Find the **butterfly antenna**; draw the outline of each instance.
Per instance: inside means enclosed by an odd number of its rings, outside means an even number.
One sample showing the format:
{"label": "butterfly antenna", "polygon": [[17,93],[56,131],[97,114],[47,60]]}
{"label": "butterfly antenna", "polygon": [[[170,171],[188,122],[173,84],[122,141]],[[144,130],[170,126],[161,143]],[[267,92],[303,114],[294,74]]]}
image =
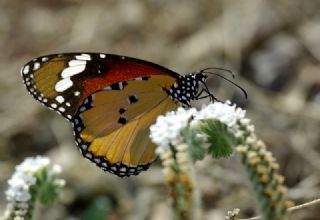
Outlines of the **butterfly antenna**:
{"label": "butterfly antenna", "polygon": [[[231,70],[217,67],[207,67],[209,68],[202,69],[201,72],[205,72],[209,70],[218,70],[223,71],[230,74],[232,77],[233,78],[235,78],[235,76],[233,72]],[[209,71],[208,73],[210,73]]]}
{"label": "butterfly antenna", "polygon": [[[213,74],[221,78],[222,78],[235,86],[240,89],[243,93],[246,99],[247,99],[248,96],[246,91],[240,86],[227,78],[217,73],[213,72],[209,72],[204,70],[203,73],[209,74]],[[209,69],[213,69],[211,68],[206,68]],[[218,67],[217,69],[219,69]]]}

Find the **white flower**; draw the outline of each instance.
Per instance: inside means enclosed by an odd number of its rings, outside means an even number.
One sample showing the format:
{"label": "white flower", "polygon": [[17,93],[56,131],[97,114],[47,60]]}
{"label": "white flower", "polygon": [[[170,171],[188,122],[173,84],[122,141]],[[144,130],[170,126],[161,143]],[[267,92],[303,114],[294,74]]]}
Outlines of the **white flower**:
{"label": "white flower", "polygon": [[62,170],[62,167],[60,165],[56,164],[54,164],[52,168],[52,172],[55,174],[61,174]]}
{"label": "white flower", "polygon": [[170,142],[176,139],[179,139],[181,130],[187,126],[188,122],[192,115],[196,113],[196,109],[192,108],[187,110],[183,108],[177,108],[179,109],[175,112],[169,112],[164,116],[159,116],[157,119],[156,123],[150,127],[150,137],[153,142],[159,146],[156,150],[156,153],[159,154],[164,153],[165,149],[169,147]]}
{"label": "white flower", "polygon": [[19,165],[16,168],[17,171],[25,172],[29,172],[34,173],[40,171],[42,168],[47,167],[49,166],[50,162],[49,158],[40,156],[38,156],[34,158],[27,158]]}
{"label": "white flower", "polygon": [[[15,172],[12,176],[8,181],[9,187],[7,191],[6,192],[7,200],[13,203],[24,203],[28,202],[31,198],[31,195],[29,191],[30,187],[36,183],[36,178],[35,173],[41,170],[45,167],[46,167],[50,164],[50,160],[48,158],[37,156],[39,157],[33,158],[28,158],[23,161],[20,165],[16,166]],[[21,206],[26,206],[23,204],[21,204]]]}
{"label": "white flower", "polygon": [[236,105],[231,105],[231,101],[226,101],[225,103],[217,102],[210,104],[202,109],[201,111],[197,112],[193,121],[192,120],[192,124],[197,124],[202,120],[209,119],[213,119],[218,120],[226,125],[231,128],[231,127],[235,126],[236,122],[244,117],[245,113],[245,111],[240,108],[236,108]]}
{"label": "white flower", "polygon": [[20,179],[17,177],[13,176],[8,182],[8,183],[10,186],[8,190],[6,192],[7,199],[8,201],[12,201],[25,202],[29,200],[31,196],[29,193],[29,185],[23,180],[25,179]]}
{"label": "white flower", "polygon": [[47,157],[38,156],[33,158],[26,158],[21,164],[16,166],[15,172],[12,176],[8,181],[9,186],[7,191],[5,193],[6,197],[9,202],[7,206],[7,210],[5,212],[4,219],[8,219],[12,215],[14,216],[13,219],[24,219],[24,215],[28,212],[29,202],[32,202],[31,198],[33,197],[32,192],[30,192],[30,188],[34,186],[37,182],[39,175],[43,171],[45,171],[49,181],[54,181],[58,182],[57,187],[61,187],[63,184],[63,180],[57,179],[56,176],[57,174],[61,173],[61,167],[55,164],[52,169],[49,169],[50,161]]}
{"label": "white flower", "polygon": [[164,116],[159,116],[155,124],[150,127],[150,137],[153,143],[157,144],[158,148],[156,149],[156,153],[159,154],[163,153],[168,146],[175,140],[181,140],[181,131],[188,125],[188,121],[192,119],[190,123],[191,127],[196,127],[204,121],[210,119],[218,120],[228,126],[229,131],[233,133],[236,137],[240,137],[243,133],[239,126],[240,125],[245,126],[249,132],[254,132],[254,127],[250,123],[249,119],[245,118],[245,111],[235,105],[231,105],[231,101],[227,101],[224,103],[218,102],[212,103],[198,111],[193,108],[187,110],[182,108],[178,108],[178,110],[174,112],[169,112]]}

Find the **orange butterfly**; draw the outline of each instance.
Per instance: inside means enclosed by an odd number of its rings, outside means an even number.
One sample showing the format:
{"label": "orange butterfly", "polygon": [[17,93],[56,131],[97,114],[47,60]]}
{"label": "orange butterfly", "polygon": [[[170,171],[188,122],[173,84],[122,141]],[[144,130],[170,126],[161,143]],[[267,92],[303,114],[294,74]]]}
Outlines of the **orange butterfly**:
{"label": "orange butterfly", "polygon": [[21,74],[27,89],[34,98],[49,108],[56,111],[72,123],[76,142],[83,156],[95,163],[104,170],[122,177],[139,174],[142,170],[146,170],[155,159],[155,145],[149,140],[149,125],[154,123],[158,115],[177,108],[180,104],[184,106],[190,106],[190,101],[208,97],[212,100],[216,100],[205,85],[209,68],[183,76],[156,64],[138,59],[115,55],[94,53],[69,53],[44,56],[34,59],[21,68]]}

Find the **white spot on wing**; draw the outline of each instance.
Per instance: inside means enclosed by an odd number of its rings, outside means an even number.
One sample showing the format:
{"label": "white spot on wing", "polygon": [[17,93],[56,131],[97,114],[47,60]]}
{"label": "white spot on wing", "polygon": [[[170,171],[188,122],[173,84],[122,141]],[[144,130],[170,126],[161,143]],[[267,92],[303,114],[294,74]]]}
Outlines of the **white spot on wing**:
{"label": "white spot on wing", "polygon": [[58,110],[61,112],[65,112],[65,108],[61,107],[60,106]]}
{"label": "white spot on wing", "polygon": [[52,108],[56,108],[57,106],[58,105],[54,103],[52,104],[51,105]]}
{"label": "white spot on wing", "polygon": [[57,102],[62,103],[65,101],[63,97],[64,96],[57,96],[56,99]]}
{"label": "white spot on wing", "polygon": [[85,156],[86,157],[90,159],[92,158],[92,154],[90,153],[86,153]]}
{"label": "white spot on wing", "polygon": [[87,66],[83,65],[79,65],[70,67],[64,69],[61,74],[62,78],[65,78],[70,77],[77,74],[81,73],[85,68]]}
{"label": "white spot on wing", "polygon": [[55,90],[58,92],[63,92],[68,89],[73,85],[73,83],[70,78],[66,78],[64,79],[63,79],[57,82],[55,86]]}
{"label": "white spot on wing", "polygon": [[85,60],[72,60],[71,61],[70,60],[68,64],[71,68],[71,66],[83,65],[86,65],[87,61]]}
{"label": "white spot on wing", "polygon": [[79,96],[80,94],[80,92],[79,91],[75,91],[74,94],[75,96]]}
{"label": "white spot on wing", "polygon": [[48,59],[48,57],[42,57],[41,61],[44,62],[46,62]]}
{"label": "white spot on wing", "polygon": [[40,63],[36,62],[35,64],[34,62],[33,70],[36,70],[40,68]]}
{"label": "white spot on wing", "polygon": [[105,58],[107,56],[104,54],[100,54],[100,56],[99,54],[100,58]]}
{"label": "white spot on wing", "polygon": [[76,59],[81,60],[91,60],[91,56],[88,54],[82,54],[74,57],[76,57]]}
{"label": "white spot on wing", "polygon": [[26,65],[23,70],[23,74],[27,74],[28,73],[30,69],[29,65]]}
{"label": "white spot on wing", "polygon": [[84,112],[86,109],[85,105],[84,107],[83,105],[80,109],[80,112]]}
{"label": "white spot on wing", "polygon": [[123,88],[123,84],[124,83],[120,82],[117,84],[119,85],[119,89],[122,90]]}
{"label": "white spot on wing", "polygon": [[81,148],[84,150],[87,150],[87,145],[83,144],[82,146],[81,144]]}

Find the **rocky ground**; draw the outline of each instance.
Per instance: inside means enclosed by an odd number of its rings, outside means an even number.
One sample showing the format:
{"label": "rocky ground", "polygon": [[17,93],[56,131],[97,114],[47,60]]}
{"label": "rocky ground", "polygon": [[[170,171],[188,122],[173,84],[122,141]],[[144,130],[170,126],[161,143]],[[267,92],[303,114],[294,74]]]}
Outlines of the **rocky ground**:
{"label": "rocky ground", "polygon": [[[160,162],[153,165],[150,170],[136,177],[122,179],[101,171],[81,157],[74,143],[70,125],[61,117],[35,102],[27,93],[22,83],[19,72],[22,65],[34,58],[45,54],[76,51],[101,52],[126,55],[148,60],[165,66],[180,73],[192,72],[205,67],[224,67],[237,73],[236,81],[245,88],[250,98],[245,100],[239,91],[229,84],[215,78],[209,82],[210,88],[222,99],[231,99],[247,110],[248,115],[256,126],[257,134],[274,154],[281,166],[281,172],[286,178],[285,182],[289,189],[287,196],[298,204],[317,198],[320,193],[320,124],[320,1],[281,0],[277,1],[257,0],[213,0],[185,1],[177,0],[83,1],[77,0],[35,1],[1,0],[0,5],[0,124],[0,192],[4,191],[15,165],[21,162],[26,156],[46,155],[64,167],[63,177],[68,181],[60,199],[53,207],[42,209],[41,219],[92,219],[97,210],[108,213],[109,219],[115,220],[119,219],[136,220],[146,219],[157,220],[169,218],[168,189],[164,183]],[[208,158],[197,164],[198,184],[202,194],[203,220],[223,219],[228,210],[239,207],[243,218],[256,215],[254,195],[250,189],[246,175],[239,165],[238,157],[215,161]],[[320,220],[319,205],[295,212],[291,219]],[[0,193],[0,213],[5,209],[5,195]]]}

